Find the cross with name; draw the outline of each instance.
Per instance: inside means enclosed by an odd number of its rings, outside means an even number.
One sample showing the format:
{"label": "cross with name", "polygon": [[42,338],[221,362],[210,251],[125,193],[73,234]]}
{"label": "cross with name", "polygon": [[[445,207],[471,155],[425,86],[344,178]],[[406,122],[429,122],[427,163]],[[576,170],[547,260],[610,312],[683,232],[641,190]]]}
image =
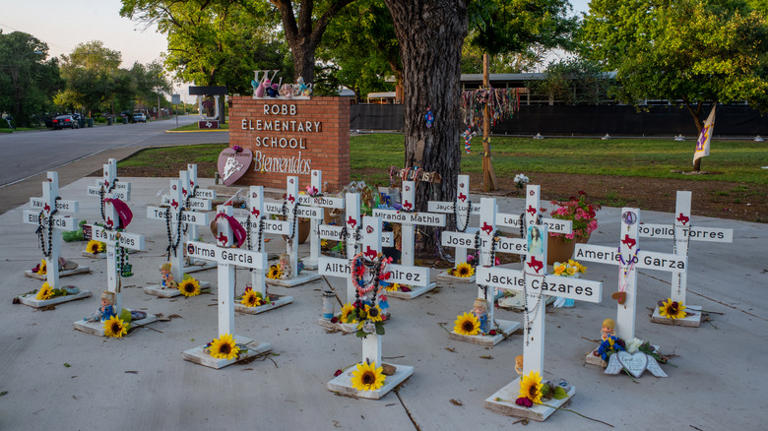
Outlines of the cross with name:
{"label": "cross with name", "polygon": [[[157,220],[165,223],[168,245],[166,249],[171,266],[171,273],[175,282],[181,283],[185,271],[184,264],[184,254],[183,225],[190,225],[207,226],[209,222],[208,214],[192,211],[188,211],[184,208],[182,182],[173,178],[170,182],[170,202],[167,207],[147,206],[147,218],[151,220]],[[173,297],[181,294],[180,290],[159,284],[151,284],[144,288],[145,293],[162,297]],[[201,289],[207,289],[210,285],[206,282],[201,282]]]}
{"label": "cross with name", "polygon": [[298,250],[299,246],[298,235],[299,226],[298,224],[299,218],[322,219],[323,213],[320,207],[304,206],[299,203],[298,185],[299,181],[297,176],[289,176],[285,179],[287,184],[284,202],[272,201],[264,201],[264,213],[284,216],[288,224],[288,232],[280,232],[286,240],[286,252],[289,256],[291,269],[286,279],[268,279],[268,283],[288,287],[292,287],[310,282],[321,278],[316,272],[304,270],[298,275]]}
{"label": "cross with name", "polygon": [[[415,191],[416,187],[414,181],[402,181],[402,210],[374,208],[373,217],[381,217],[382,221],[401,225],[401,264],[405,266],[415,266],[415,229],[417,225],[441,227],[446,225],[446,215],[427,212],[416,212]],[[435,283],[431,282],[419,289],[413,289],[409,292],[391,292],[390,296],[406,299],[412,299],[427,292],[435,287]]]}
{"label": "cross with name", "polygon": [[574,255],[576,259],[598,263],[613,265],[618,267],[618,291],[611,296],[617,301],[616,335],[626,341],[631,341],[635,336],[635,326],[637,299],[637,268],[670,272],[677,271],[684,271],[687,266],[687,257],[683,255],[671,254],[640,250],[638,233],[639,209],[626,207],[621,209],[621,224],[618,248],[596,245],[576,244]]}
{"label": "cross with name", "polygon": [[304,207],[315,207],[320,209],[321,218],[310,217],[310,233],[309,237],[310,245],[310,255],[302,260],[306,269],[316,269],[319,256],[320,256],[320,238],[318,235],[318,227],[322,224],[324,208],[340,209],[344,208],[345,200],[339,197],[322,196],[322,171],[318,170],[311,170],[311,183],[306,194],[298,196],[298,203]]}
{"label": "cross with name", "polygon": [[[391,364],[395,370],[394,374],[385,377],[384,386],[374,391],[359,391],[351,385],[352,372],[356,367],[352,367],[329,382],[327,386],[330,391],[371,399],[379,399],[413,374],[413,367],[409,366]],[[379,217],[364,216],[362,222],[362,246],[365,250],[364,259],[375,261],[381,252],[382,223]],[[382,336],[373,332],[362,338],[362,359],[361,364],[370,363],[378,367],[382,367]],[[318,267],[320,274],[334,277],[351,278],[351,264],[349,259],[344,259],[321,256],[318,262]],[[386,267],[390,274],[389,282],[402,282],[416,284],[410,279],[415,278],[425,280],[428,276],[428,268],[406,267],[391,264]],[[373,284],[379,285],[377,280],[371,280]],[[359,300],[367,300],[362,296]]]}
{"label": "cross with name", "polygon": [[[144,249],[145,240],[143,235],[130,233],[122,230],[107,228],[93,224],[87,225],[85,231],[91,239],[104,242],[106,246],[107,286],[106,291],[114,293],[114,311],[118,317],[123,309],[120,274],[122,270],[123,260],[125,249],[139,251]],[[84,320],[74,322],[75,329],[98,336],[104,336],[103,324],[98,321],[92,322]],[[138,319],[132,319],[130,323],[131,328],[142,326],[157,321],[156,316],[147,313],[145,317]],[[104,210],[108,217],[117,217],[112,202],[107,199]]]}
{"label": "cross with name", "polygon": [[[263,268],[267,268],[268,254],[265,247],[264,234],[285,234],[289,229],[288,221],[271,220],[265,216],[264,205],[264,186],[250,186],[248,194],[248,212],[246,216],[236,216],[236,220],[246,229],[246,245],[248,250],[260,253],[263,260]],[[255,307],[247,307],[241,304],[235,305],[237,311],[252,314],[256,314],[276,308],[293,302],[293,297],[285,295],[269,295],[265,281],[265,269],[251,269],[251,288],[260,294],[262,298],[270,297],[270,303]]]}
{"label": "cross with name", "polygon": [[522,220],[525,224],[525,228],[535,224],[543,223],[547,225],[549,233],[570,234],[572,231],[572,222],[569,220],[564,220],[546,217],[543,217],[543,212],[540,206],[540,185],[533,185],[529,184],[526,188],[526,202],[524,211],[522,215],[517,215],[505,213],[497,213],[496,220],[496,225],[504,227],[520,228]]}
{"label": "cross with name", "polygon": [[233,359],[218,359],[205,352],[206,346],[200,346],[184,351],[183,355],[184,359],[206,366],[218,369],[271,350],[271,345],[265,342],[257,343],[247,337],[236,335],[235,331],[234,308],[235,272],[236,267],[250,268],[264,272],[266,260],[264,253],[238,249],[235,242],[231,223],[237,223],[233,216],[233,210],[231,206],[217,206],[216,225],[218,234],[217,239],[217,244],[212,244],[195,241],[191,241],[186,244],[187,255],[201,260],[214,261],[217,265],[218,299],[218,336],[231,335],[237,344],[244,346],[247,350]]}
{"label": "cross with name", "polygon": [[[75,270],[65,271],[59,264],[61,248],[61,234],[63,230],[74,230],[79,222],[71,215],[63,215],[59,213],[75,214],[78,210],[78,201],[64,200],[59,198],[58,173],[50,171],[46,176],[46,180],[42,182],[42,198],[30,198],[31,209],[23,210],[23,223],[37,226],[37,233],[46,267],[45,280],[52,289],[61,289],[60,276],[77,274],[90,271],[89,267],[79,267]],[[27,295],[19,298],[23,304],[38,307],[87,297],[92,294],[87,291],[82,291],[76,294],[61,296],[41,301],[37,300],[34,295]],[[37,278],[37,273],[30,270],[25,272],[25,275]]]}
{"label": "cross with name", "polygon": [[602,296],[602,283],[578,278],[556,276],[547,274],[547,247],[548,227],[545,223],[528,225],[526,238],[528,249],[522,270],[517,270],[488,266],[478,267],[477,282],[505,290],[523,291],[525,302],[523,314],[524,326],[523,375],[486,399],[486,407],[492,410],[511,415],[528,417],[535,420],[543,421],[575,394],[575,388],[571,387],[567,392],[567,397],[563,399],[552,399],[546,406],[539,404],[529,408],[518,406],[515,402],[519,391],[521,378],[535,372],[543,377],[545,334],[546,296],[555,296],[596,303],[600,303]]}
{"label": "cross with name", "polygon": [[[693,226],[693,221],[691,213],[692,192],[688,191],[677,191],[676,198],[676,209],[674,215],[674,221],[672,225],[662,224],[650,224],[640,223],[638,228],[640,237],[655,239],[673,239],[673,253],[688,257],[689,241],[695,241],[733,243],[733,230],[729,229],[698,226]],[[671,284],[671,299],[685,305],[688,309],[697,311],[679,322],[686,326],[700,326],[701,320],[701,306],[691,305],[686,304],[687,276],[688,266],[683,271],[673,270]],[[669,323],[670,319],[666,319],[660,315],[656,307],[651,321],[658,323]]]}
{"label": "cross with name", "polygon": [[[434,213],[454,214],[456,233],[475,233],[477,229],[469,227],[471,215],[476,215],[480,214],[480,205],[476,203],[472,203],[469,196],[469,183],[470,179],[468,175],[458,175],[457,182],[457,196],[455,202],[431,201],[428,202],[428,211]],[[443,242],[442,245],[455,248],[454,270],[461,264],[467,262],[467,247],[455,243],[453,244]],[[444,273],[440,273],[437,278],[460,279]],[[474,282],[475,276],[462,279],[468,282]]]}
{"label": "cross with name", "polygon": [[[362,245],[362,234],[363,221],[361,217],[360,204],[360,193],[346,193],[344,198],[345,218],[342,226],[330,225],[323,224],[318,227],[317,236],[322,239],[344,242],[344,248],[346,252],[346,256],[349,260],[356,255]],[[387,247],[394,247],[394,236],[392,232],[382,232],[382,246]],[[347,279],[347,286],[346,295],[347,302],[351,303],[354,297],[355,287],[351,279]]]}

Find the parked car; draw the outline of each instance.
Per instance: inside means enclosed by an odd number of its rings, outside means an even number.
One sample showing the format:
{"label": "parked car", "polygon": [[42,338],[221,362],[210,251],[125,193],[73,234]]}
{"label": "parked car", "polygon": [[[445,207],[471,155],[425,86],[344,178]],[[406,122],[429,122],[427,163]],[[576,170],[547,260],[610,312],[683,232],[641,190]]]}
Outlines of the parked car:
{"label": "parked car", "polygon": [[74,129],[80,128],[77,119],[72,115],[66,114],[68,115],[62,115],[55,117],[52,121],[53,127],[56,129],[62,129],[66,127]]}
{"label": "parked car", "polygon": [[134,113],[133,116],[133,122],[137,123],[140,122],[146,123],[147,122],[147,118],[145,114],[140,112],[138,113]]}

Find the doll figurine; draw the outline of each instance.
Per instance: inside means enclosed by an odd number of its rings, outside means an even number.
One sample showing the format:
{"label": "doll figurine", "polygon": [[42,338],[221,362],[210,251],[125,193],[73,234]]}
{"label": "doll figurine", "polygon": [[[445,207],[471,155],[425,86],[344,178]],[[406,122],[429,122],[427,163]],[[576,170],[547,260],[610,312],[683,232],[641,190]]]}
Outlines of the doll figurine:
{"label": "doll figurine", "polygon": [[291,277],[291,269],[292,269],[290,256],[285,253],[280,255],[279,259],[279,263],[281,272],[281,279],[287,279]]}
{"label": "doll figurine", "polygon": [[103,291],[101,295],[101,305],[98,309],[98,311],[84,318],[83,320],[88,322],[105,321],[112,317],[112,316],[116,316],[116,312],[114,306],[116,298],[114,292],[107,291]]}
{"label": "doll figurine", "polygon": [[603,341],[607,340],[610,336],[614,336],[615,330],[615,324],[614,320],[610,318],[606,318],[602,323],[601,332],[601,340]]}
{"label": "doll figurine", "polygon": [[490,328],[487,312],[487,304],[485,300],[481,298],[476,298],[474,301],[472,312],[477,319],[479,320],[480,324],[480,331],[485,334],[489,332]]}
{"label": "doll figurine", "polygon": [[293,85],[291,84],[284,84],[280,87],[279,94],[280,96],[284,98],[292,98],[293,96]]}
{"label": "doll figurine", "polygon": [[162,288],[176,288],[177,286],[171,271],[171,262],[167,262],[162,264],[160,269],[161,275],[161,284]]}

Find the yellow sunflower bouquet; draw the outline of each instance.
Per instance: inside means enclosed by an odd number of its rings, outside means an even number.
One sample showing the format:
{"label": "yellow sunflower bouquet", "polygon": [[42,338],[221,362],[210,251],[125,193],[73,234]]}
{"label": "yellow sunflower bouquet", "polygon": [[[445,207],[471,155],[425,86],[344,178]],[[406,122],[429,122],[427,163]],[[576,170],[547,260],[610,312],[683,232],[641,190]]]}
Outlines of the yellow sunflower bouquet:
{"label": "yellow sunflower bouquet", "polygon": [[686,306],[682,302],[674,301],[670,298],[665,301],[659,301],[658,305],[659,309],[659,314],[663,317],[670,319],[682,319],[687,317]]}
{"label": "yellow sunflower bouquet", "polygon": [[377,367],[375,362],[371,363],[364,362],[356,365],[356,370],[352,371],[351,383],[354,388],[360,391],[374,391],[380,389],[384,384],[386,378],[383,372],[383,367]]}
{"label": "yellow sunflower bouquet", "polygon": [[178,290],[186,297],[190,297],[199,295],[201,293],[201,289],[199,281],[192,277],[185,275],[185,277],[177,286]]}
{"label": "yellow sunflower bouquet", "polygon": [[86,246],[86,252],[87,252],[94,255],[104,252],[106,249],[106,244],[103,242],[96,240],[89,240],[89,241]]}
{"label": "yellow sunflower bouquet", "polygon": [[275,264],[270,266],[268,271],[266,275],[267,278],[272,279],[279,279],[282,277],[283,273],[280,265],[279,264]]}
{"label": "yellow sunflower bouquet", "polygon": [[461,263],[454,268],[449,270],[449,274],[456,277],[464,278],[468,278],[473,276],[475,272],[474,267],[470,264],[465,262]]}
{"label": "yellow sunflower bouquet", "polygon": [[206,345],[205,351],[215,358],[229,360],[238,358],[241,352],[240,346],[236,344],[235,340],[231,334],[224,334],[217,338],[216,338]]}

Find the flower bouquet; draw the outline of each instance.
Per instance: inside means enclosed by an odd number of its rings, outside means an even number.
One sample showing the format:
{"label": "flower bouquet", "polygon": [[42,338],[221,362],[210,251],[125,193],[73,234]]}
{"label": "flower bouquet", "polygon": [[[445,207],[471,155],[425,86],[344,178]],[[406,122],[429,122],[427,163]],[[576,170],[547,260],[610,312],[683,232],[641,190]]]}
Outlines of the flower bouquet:
{"label": "flower bouquet", "polygon": [[586,242],[589,238],[592,232],[596,230],[598,226],[596,218],[596,211],[602,207],[598,204],[594,204],[589,201],[585,192],[579,191],[577,197],[571,197],[567,200],[559,201],[551,201],[551,203],[559,206],[555,210],[551,212],[553,219],[572,220],[572,231],[570,234],[550,233],[550,237],[564,239],[567,243],[574,240],[577,242]]}

